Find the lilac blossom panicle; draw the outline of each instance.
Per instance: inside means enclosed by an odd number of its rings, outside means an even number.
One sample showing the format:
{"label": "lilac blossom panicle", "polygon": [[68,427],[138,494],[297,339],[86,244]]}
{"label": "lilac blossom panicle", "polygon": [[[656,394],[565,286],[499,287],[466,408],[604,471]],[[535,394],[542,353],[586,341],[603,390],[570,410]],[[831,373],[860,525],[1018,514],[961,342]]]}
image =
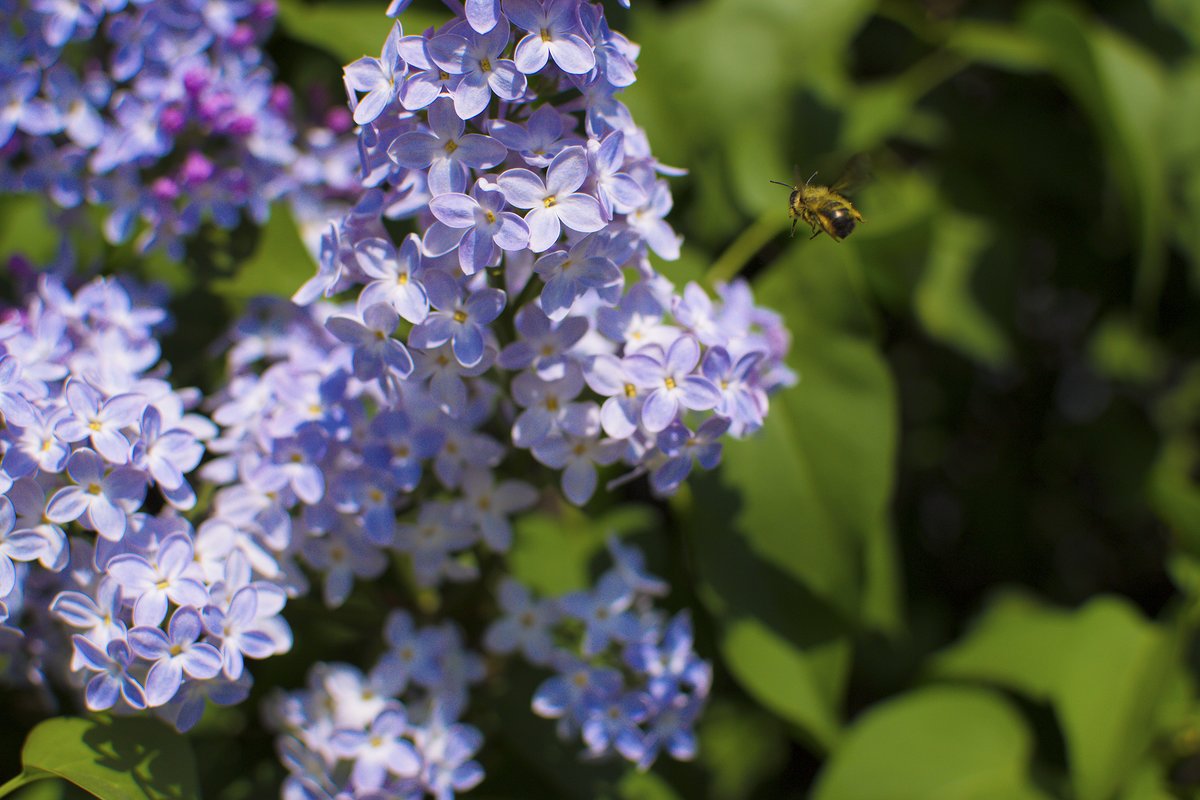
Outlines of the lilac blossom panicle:
{"label": "lilac blossom panicle", "polygon": [[[0,192],[45,195],[61,216],[85,204],[106,207],[101,233],[114,245],[134,238],[140,251],[163,247],[176,261],[183,255],[185,240],[207,222],[229,230],[244,218],[262,224],[272,202],[286,198],[297,206],[297,216],[310,226],[316,216],[327,220],[330,200],[358,183],[342,166],[357,159],[353,149],[331,142],[333,132],[348,132],[350,125],[336,114],[298,136],[292,92],[276,80],[262,49],[276,16],[275,0],[233,0],[217,3],[176,0],[120,2],[37,0],[11,0],[0,18]],[[386,85],[389,75],[381,63],[373,80]],[[69,224],[78,229],[82,218],[72,214]],[[376,104],[383,89],[369,95]]]}
{"label": "lilac blossom panicle", "polygon": [[[206,444],[214,457],[200,472],[219,487],[213,505],[226,524],[254,532],[244,557],[287,594],[303,592],[314,575],[328,605],[343,604],[358,581],[376,579],[396,563],[425,591],[479,577],[482,550],[504,555],[513,542],[510,519],[545,498],[548,487],[506,473],[513,450],[526,450],[571,504],[585,505],[601,488],[644,477],[659,496],[674,493],[693,470],[717,467],[725,437],[750,435],[764,423],[770,393],[795,381],[784,362],[790,339],[778,316],[756,305],[745,282],[717,286],[715,298],[695,283],[678,289],[655,263],[678,258],[680,241],[666,219],[672,203],[667,177],[680,172],[660,164],[618,94],[635,80],[638,46],[609,28],[601,4],[587,0],[468,0],[448,22],[422,32],[406,29],[403,0],[386,11],[396,20],[380,51],[345,67],[349,107],[358,125],[361,192],[321,233],[317,273],[292,298],[302,307],[267,304],[231,338],[229,383],[208,406],[221,432]],[[669,618],[652,607],[667,586],[649,573],[636,549],[613,543],[614,568],[590,590],[544,601],[510,578],[499,585],[501,616],[484,638],[490,653],[515,654],[554,671],[534,697],[534,712],[557,720],[563,736],[579,737],[590,756],[618,755],[645,769],[663,752],[680,759],[695,754],[694,724],[708,694],[711,668],[694,653],[688,614]],[[426,645],[410,621],[391,626],[407,646],[392,650],[368,676],[346,666],[319,666],[310,687],[274,707],[290,777],[286,797],[448,796],[477,782],[476,734],[455,733],[460,706],[441,699],[414,706],[404,692],[429,669]]]}
{"label": "lilac blossom panicle", "polygon": [[712,667],[694,651],[691,622],[686,610],[670,618],[654,607],[653,601],[667,592],[667,584],[644,570],[642,553],[636,548],[610,537],[609,548],[615,562],[592,589],[540,600],[511,578],[500,583],[499,598],[503,614],[486,632],[485,643],[490,652],[500,655],[518,653],[532,664],[555,671],[535,692],[531,705],[537,715],[558,720],[558,732],[563,739],[580,738],[589,757],[598,758],[616,754],[646,770],[663,751],[680,760],[693,757],[697,748],[693,726],[711,688]]}
{"label": "lilac blossom panicle", "polygon": [[227,705],[245,698],[251,681],[242,658],[262,658],[291,649],[290,629],[279,615],[286,599],[282,590],[253,568],[247,555],[258,548],[251,531],[211,518],[197,532],[182,514],[197,503],[190,479],[218,428],[195,410],[199,392],[171,387],[156,339],[167,322],[160,296],[123,281],[99,278],[75,287],[45,272],[22,307],[6,309],[0,327],[0,452],[0,593],[7,630],[19,635],[0,636],[0,654],[9,663],[7,677],[45,689],[51,684],[75,686],[88,710],[150,710],[185,731],[197,722],[208,700]]}
{"label": "lilac blossom panicle", "polygon": [[320,663],[309,672],[307,689],[273,695],[266,709],[267,723],[280,734],[276,745],[288,774],[281,791],[285,800],[325,798],[450,798],[479,784],[485,774],[473,757],[484,741],[478,729],[460,721],[467,704],[469,686],[483,679],[483,660],[463,646],[461,633],[452,623],[418,627],[406,612],[394,611],[384,625],[388,650],[366,674],[350,664]]}

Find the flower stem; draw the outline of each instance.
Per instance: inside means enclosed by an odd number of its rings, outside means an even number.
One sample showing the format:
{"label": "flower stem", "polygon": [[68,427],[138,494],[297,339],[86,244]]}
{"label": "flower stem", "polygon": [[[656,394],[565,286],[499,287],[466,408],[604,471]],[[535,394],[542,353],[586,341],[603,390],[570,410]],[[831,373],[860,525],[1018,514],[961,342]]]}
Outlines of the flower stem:
{"label": "flower stem", "polygon": [[718,283],[730,281],[742,271],[753,256],[780,231],[782,222],[786,222],[786,218],[778,208],[764,213],[753,223],[742,231],[739,235],[716,260],[705,276],[705,283],[712,288]]}
{"label": "flower stem", "polygon": [[53,774],[39,770],[25,770],[10,780],[0,786],[0,798],[7,796],[24,786],[40,780],[55,777]]}

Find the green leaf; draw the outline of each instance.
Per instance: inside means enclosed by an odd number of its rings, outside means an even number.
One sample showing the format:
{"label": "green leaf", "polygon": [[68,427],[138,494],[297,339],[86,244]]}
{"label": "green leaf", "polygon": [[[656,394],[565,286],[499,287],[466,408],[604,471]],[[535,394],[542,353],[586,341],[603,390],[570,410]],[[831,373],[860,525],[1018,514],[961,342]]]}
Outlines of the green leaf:
{"label": "green leaf", "polygon": [[684,800],[664,778],[652,772],[646,772],[628,771],[620,781],[617,787],[621,800]]}
{"label": "green leaf", "polygon": [[1170,640],[1160,629],[1142,619],[1127,601],[1100,597],[1082,609],[1071,636],[1067,640],[1061,664],[1060,684],[1055,691],[1055,707],[1066,738],[1073,785],[1080,800],[1098,800],[1112,796],[1144,754],[1155,732],[1152,725],[1173,665]]}
{"label": "green leaf", "polygon": [[49,206],[45,199],[32,195],[7,194],[0,198],[0,265],[6,269],[9,256],[22,255],[36,265],[42,265],[52,260],[60,246],[63,232],[51,224],[49,216]]}
{"label": "green leaf", "polygon": [[187,740],[156,720],[144,718],[119,718],[113,719],[60,717],[45,721],[31,731],[22,750],[23,777],[54,776],[74,784],[103,800],[189,800],[200,797],[195,766]]}
{"label": "green leaf", "polygon": [[1063,612],[1019,596],[1003,596],[992,605],[969,635],[935,660],[933,671],[940,676],[988,681],[1052,703],[1063,732],[1076,796],[1082,800],[1109,798],[1125,783],[1160,727],[1174,723],[1189,694],[1179,681],[1179,666],[1172,640],[1162,628],[1143,619],[1125,599],[1097,597],[1077,612]]}
{"label": "green leaf", "polygon": [[1092,118],[1122,192],[1138,243],[1138,265],[1134,299],[1141,314],[1150,314],[1158,300],[1165,277],[1165,250],[1168,215],[1167,165],[1163,143],[1165,124],[1169,109],[1166,80],[1161,64],[1150,54],[1129,39],[1091,20],[1073,6],[1058,0],[1048,0],[1032,5],[1023,22],[1026,30],[1039,39],[1048,52],[1053,53],[1052,69]]}
{"label": "green leaf", "polygon": [[[364,56],[378,57],[395,21],[384,15],[385,5],[371,2],[348,2],[344,0],[317,2],[306,2],[302,0],[281,0],[278,6],[279,20],[285,32],[292,37],[329,52],[347,64]],[[399,19],[406,33],[418,33],[431,25],[439,24],[449,18],[448,11],[440,16],[421,9],[411,8],[403,13]]]}
{"label": "green leaf", "polygon": [[987,250],[993,239],[991,226],[982,220],[948,211],[939,215],[934,226],[928,264],[916,288],[915,306],[918,317],[931,336],[992,367],[1001,367],[1012,359],[1011,346],[1003,331],[978,304],[971,290],[970,281],[981,255]]}
{"label": "green leaf", "polygon": [[653,532],[660,529],[662,521],[658,511],[652,506],[629,503],[599,516],[589,516],[580,510],[564,505],[555,513],[535,513],[522,515],[514,520],[514,541],[507,560],[512,575],[542,596],[556,596],[590,587],[596,574],[610,566],[604,544],[609,535],[625,536],[640,532]]}
{"label": "green leaf", "polygon": [[874,321],[865,305],[860,273],[851,248],[836,246],[820,249],[799,245],[769,271],[755,291],[783,313],[795,339],[788,363],[800,374],[800,385],[775,395],[763,430],[744,440],[727,442],[719,475],[703,474],[693,480],[692,505],[685,522],[693,546],[700,598],[718,619],[723,659],[738,682],[767,708],[794,724],[817,748],[831,748],[837,740],[848,658],[848,635],[859,624],[894,631],[900,618],[899,583],[887,520],[896,442],[894,387],[883,359],[869,341],[851,332],[870,328]]}
{"label": "green leaf", "polygon": [[788,755],[787,746],[780,723],[767,713],[747,704],[739,704],[714,695],[698,725],[700,760],[711,775],[710,796],[715,800],[735,800],[751,796],[755,788],[785,763]]}
{"label": "green leaf", "polygon": [[850,648],[847,641],[836,640],[825,645],[799,649],[754,618],[747,617],[732,621],[725,626],[721,644],[723,659],[733,673],[738,676],[744,688],[765,707],[798,725],[825,748],[832,748],[840,735],[840,699],[845,673],[849,665]]}
{"label": "green leaf", "polygon": [[1074,619],[1070,612],[1050,607],[1022,593],[1008,592],[996,597],[963,638],[934,658],[929,668],[932,674],[939,677],[985,681],[1014,690],[1037,700],[1048,700],[1060,682],[1060,661]]}
{"label": "green leaf", "polygon": [[1138,327],[1132,320],[1120,315],[1109,315],[1099,322],[1088,344],[1089,358],[1097,372],[1116,380],[1145,384],[1158,380],[1168,367],[1168,359],[1161,344]]}
{"label": "green leaf", "polygon": [[1046,797],[1031,785],[1026,774],[1032,747],[1031,736],[1023,719],[1000,695],[980,689],[939,687],[916,690],[871,708],[858,720],[820,774],[813,796],[815,800],[1028,800]]}
{"label": "green leaf", "polygon": [[1045,70],[1049,67],[1051,56],[1038,39],[1010,25],[962,19],[953,26],[946,47],[970,60],[1018,72],[1033,72]]}
{"label": "green leaf", "polygon": [[1193,556],[1200,556],[1200,484],[1193,478],[1200,463],[1200,448],[1191,436],[1184,434],[1177,434],[1164,441],[1153,465],[1148,484],[1149,501],[1157,515],[1169,525],[1179,545]]}
{"label": "green leaf", "polygon": [[313,276],[317,266],[301,238],[300,232],[289,208],[283,202],[272,205],[269,221],[263,229],[255,253],[238,267],[233,277],[213,280],[213,291],[227,301],[238,304],[258,295],[289,297],[307,280]]}

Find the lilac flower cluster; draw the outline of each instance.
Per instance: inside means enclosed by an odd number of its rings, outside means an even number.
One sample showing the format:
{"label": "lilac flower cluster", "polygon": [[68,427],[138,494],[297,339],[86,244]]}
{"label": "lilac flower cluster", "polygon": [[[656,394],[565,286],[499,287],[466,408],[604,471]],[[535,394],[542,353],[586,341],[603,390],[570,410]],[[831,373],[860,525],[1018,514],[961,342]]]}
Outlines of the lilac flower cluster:
{"label": "lilac flower cluster", "polygon": [[296,594],[307,590],[302,564],[324,576],[323,597],[329,606],[339,605],[350,595],[355,579],[379,578],[393,556],[403,556],[417,584],[426,587],[476,577],[469,553],[480,542],[493,551],[506,551],[512,538],[509,516],[534,504],[537,492],[526,482],[498,479],[492,470],[504,453],[501,444],[475,427],[491,414],[495,391],[470,398],[453,359],[437,353],[420,356],[420,365],[459,411],[453,417],[431,398],[432,390],[410,382],[387,382],[384,372],[400,361],[417,370],[403,344],[375,332],[394,329],[397,319],[389,307],[379,306],[361,323],[334,307],[316,306],[316,316],[285,302],[264,302],[235,331],[229,357],[231,378],[226,388],[214,398],[213,418],[223,429],[208,445],[218,457],[203,466],[201,475],[220,487],[213,500],[214,524],[247,533],[246,554],[260,574]]}
{"label": "lilac flower cluster", "polygon": [[594,589],[537,601],[522,584],[510,578],[500,583],[499,598],[503,616],[489,627],[484,640],[489,651],[500,654],[519,652],[528,662],[553,669],[557,674],[543,682],[533,697],[533,710],[540,716],[558,720],[558,734],[565,739],[581,737],[588,757],[597,758],[616,753],[646,770],[663,750],[681,761],[694,757],[697,748],[693,728],[708,695],[712,676],[711,666],[694,652],[690,618],[685,610],[669,619],[652,605],[653,598],[667,594],[668,584],[646,572],[640,550],[610,538],[609,549],[615,565],[598,580]]}
{"label": "lilac flower cluster", "polygon": [[[652,266],[649,254],[676,259],[679,240],[663,218],[672,205],[665,174],[617,93],[633,82],[637,47],[607,26],[601,6],[578,0],[510,0],[466,5],[464,15],[422,35],[405,35],[397,22],[378,57],[365,57],[345,68],[359,139],[365,191],[357,205],[331,226],[323,239],[319,271],[293,298],[302,305],[349,290],[356,293],[354,309],[330,322],[330,331],[353,347],[356,377],[379,382],[387,405],[410,418],[427,417],[429,403],[457,425],[477,426],[489,418],[473,400],[499,396],[521,409],[510,423],[512,444],[561,474],[562,491],[572,503],[585,504],[597,488],[597,467],[623,461],[631,475],[647,474],[656,493],[671,494],[697,464],[709,470],[719,461],[722,435],[742,436],[761,427],[770,391],[795,379],[783,364],[789,338],[777,315],[756,306],[745,283],[719,287],[719,302],[693,283],[680,292]],[[383,223],[411,219],[417,230],[396,244]]]}
{"label": "lilac flower cluster", "polygon": [[291,93],[275,81],[260,49],[276,14],[273,0],[164,0],[156,3],[145,0],[1,0],[0,15],[0,191],[46,195],[62,210],[95,203],[109,208],[102,232],[113,244],[127,241],[143,228],[137,244],[141,250],[164,246],[176,259],[182,255],[182,237],[195,232],[205,220],[230,229],[244,216],[261,223],[266,218],[270,202],[287,192],[292,181],[287,169],[295,156]]}
{"label": "lilac flower cluster", "polygon": [[442,800],[451,800],[456,792],[468,790],[483,780],[483,768],[472,758],[483,742],[478,729],[458,721],[467,706],[469,686],[483,678],[483,661],[463,646],[461,633],[452,623],[418,628],[408,614],[397,610],[387,619],[384,635],[388,649],[367,674],[348,664],[317,664],[309,673],[309,689],[275,696],[267,709],[268,723],[282,734],[277,741],[281,759],[290,773],[281,791],[285,800],[329,800],[333,798],[392,798],[416,800],[431,795]]}
{"label": "lilac flower cluster", "polygon": [[[238,533],[206,523],[197,533],[179,512],[193,508],[197,498],[187,477],[205,453],[204,441],[217,432],[211,421],[190,411],[200,398],[194,390],[177,391],[168,383],[155,336],[166,320],[159,297],[140,296],[115,280],[96,279],[73,292],[60,280],[44,274],[25,308],[9,310],[0,326],[0,451],[0,605],[13,629],[45,629],[48,614],[74,631],[68,648],[48,648],[42,640],[28,643],[44,655],[33,671],[55,669],[86,680],[85,700],[89,709],[152,708],[184,729],[196,723],[208,696],[225,703],[241,698],[248,684],[243,657],[259,658],[291,648],[290,631],[278,615],[286,599],[281,589],[253,579],[249,563],[237,548]],[[20,649],[22,638],[8,636],[9,646]]]}

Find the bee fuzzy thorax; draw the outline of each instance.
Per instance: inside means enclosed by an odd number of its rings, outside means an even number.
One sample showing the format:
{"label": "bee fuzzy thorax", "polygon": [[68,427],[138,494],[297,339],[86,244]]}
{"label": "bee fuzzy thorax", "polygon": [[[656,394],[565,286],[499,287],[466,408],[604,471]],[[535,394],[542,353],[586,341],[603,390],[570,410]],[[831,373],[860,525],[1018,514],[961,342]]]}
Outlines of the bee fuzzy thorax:
{"label": "bee fuzzy thorax", "polygon": [[[850,235],[858,223],[864,222],[863,216],[840,190],[849,183],[848,174],[832,186],[812,185],[810,180],[802,185],[790,186],[789,215],[792,221],[792,236],[799,221],[803,221],[809,225],[814,239],[823,232],[838,242]],[[789,186],[779,181],[771,181],[780,185]]]}

